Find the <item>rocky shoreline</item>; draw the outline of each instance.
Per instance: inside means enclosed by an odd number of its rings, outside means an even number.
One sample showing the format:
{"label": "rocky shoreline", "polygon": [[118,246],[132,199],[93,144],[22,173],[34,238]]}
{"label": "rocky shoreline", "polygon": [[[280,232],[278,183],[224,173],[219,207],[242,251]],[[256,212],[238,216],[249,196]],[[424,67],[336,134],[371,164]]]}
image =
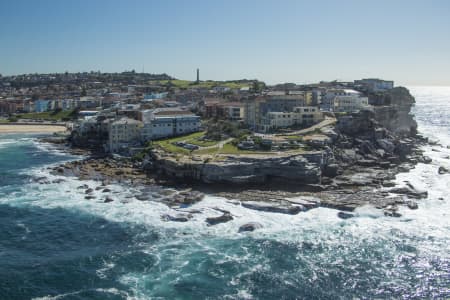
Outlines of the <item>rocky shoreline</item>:
{"label": "rocky shoreline", "polygon": [[[162,220],[174,222],[188,222],[197,211],[190,210],[181,212],[176,209],[185,208],[202,200],[204,194],[224,197],[231,203],[252,210],[293,215],[319,207],[336,208],[338,217],[345,219],[353,217],[353,211],[359,206],[370,205],[381,210],[386,216],[400,217],[399,207],[418,208],[417,201],[428,197],[427,192],[418,189],[408,182],[396,187],[394,180],[397,173],[410,171],[419,163],[430,163],[431,159],[423,155],[420,147],[430,142],[417,134],[417,125],[409,113],[414,100],[407,91],[400,89],[396,99],[388,98],[390,105],[377,107],[373,110],[339,116],[336,127],[321,128],[321,135],[326,136],[325,143],[313,146],[312,152],[291,154],[285,153],[262,156],[248,155],[226,155],[214,160],[192,157],[179,158],[155,149],[139,163],[125,158],[113,158],[91,153],[86,159],[66,163],[51,169],[52,174],[63,176],[74,176],[82,180],[94,180],[102,183],[100,188],[107,192],[109,183],[118,183],[138,188],[142,191],[129,197],[141,201],[158,201],[174,208],[174,214],[161,216]],[[210,226],[230,221],[234,217],[229,212],[215,208],[222,214],[217,217],[206,218],[206,223]],[[240,231],[251,231],[260,227],[258,223],[244,225]],[[91,187],[81,186],[85,191],[87,200],[93,199]],[[103,202],[113,202],[114,198],[105,198]],[[439,175],[449,171],[444,169],[439,169]]]}
{"label": "rocky shoreline", "polygon": [[[352,212],[359,206],[370,205],[382,210],[385,216],[400,217],[398,210],[400,206],[405,206],[411,209],[418,209],[417,201],[427,197],[427,192],[418,190],[409,183],[402,187],[395,187],[393,181],[397,173],[411,170],[418,161],[416,157],[391,169],[385,169],[379,166],[368,168],[356,165],[347,169],[341,174],[334,177],[324,177],[321,184],[314,184],[292,185],[275,181],[268,187],[257,185],[233,185],[190,183],[192,184],[180,183],[174,178],[164,176],[144,170],[140,164],[133,163],[130,159],[119,159],[107,157],[91,157],[80,160],[73,161],[51,168],[51,174],[61,176],[73,176],[83,180],[94,180],[102,183],[97,189],[105,193],[104,203],[113,202],[114,198],[108,194],[109,190],[108,185],[114,183],[122,184],[131,187],[139,188],[141,192],[128,197],[140,201],[157,201],[165,204],[175,209],[186,208],[202,200],[204,194],[227,198],[230,203],[254,210],[295,215],[319,207],[335,208],[339,217],[345,219],[353,217]],[[160,216],[163,220],[175,222],[187,222],[192,216],[192,212],[175,212],[174,214]],[[205,220],[210,226],[229,221],[234,218],[226,211],[222,211],[219,217]],[[95,190],[87,185],[82,185],[78,188],[85,191],[87,200],[96,199],[91,193]],[[253,224],[244,230],[257,229],[258,225]],[[39,178],[38,183],[48,183],[45,178]]]}

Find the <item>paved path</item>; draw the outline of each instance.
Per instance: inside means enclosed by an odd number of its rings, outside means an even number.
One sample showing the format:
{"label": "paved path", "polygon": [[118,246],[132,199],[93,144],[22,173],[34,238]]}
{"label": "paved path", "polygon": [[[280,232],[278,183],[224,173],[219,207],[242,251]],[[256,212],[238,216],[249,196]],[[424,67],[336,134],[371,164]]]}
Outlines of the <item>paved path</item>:
{"label": "paved path", "polygon": [[232,138],[228,138],[228,139],[221,141],[218,143],[214,145],[210,146],[200,147],[199,150],[210,149],[212,149],[218,147],[219,150],[222,149],[225,144],[230,142],[234,139]]}
{"label": "paved path", "polygon": [[319,129],[333,124],[337,121],[335,120],[337,119],[328,117],[319,123],[312,126],[311,127],[296,131],[290,132],[283,134],[275,134],[276,136],[285,135],[301,135],[317,129]]}

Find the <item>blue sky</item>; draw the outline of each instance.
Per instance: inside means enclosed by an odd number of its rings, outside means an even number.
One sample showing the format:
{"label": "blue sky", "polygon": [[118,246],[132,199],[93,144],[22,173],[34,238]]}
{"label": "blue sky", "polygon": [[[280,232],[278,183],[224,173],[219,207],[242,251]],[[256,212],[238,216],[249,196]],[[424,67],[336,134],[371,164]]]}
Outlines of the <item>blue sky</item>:
{"label": "blue sky", "polygon": [[99,70],[107,72],[118,72],[132,69],[154,73],[167,73],[181,79],[195,79],[195,69],[200,67],[201,79],[225,80],[256,77],[269,83],[284,82],[308,83],[323,80],[350,80],[365,77],[379,77],[393,80],[404,85],[450,85],[450,1],[401,1],[363,1],[343,0],[339,1],[263,0],[127,0],[28,0],[0,0],[0,74],[6,75],[39,72],[70,72]]}

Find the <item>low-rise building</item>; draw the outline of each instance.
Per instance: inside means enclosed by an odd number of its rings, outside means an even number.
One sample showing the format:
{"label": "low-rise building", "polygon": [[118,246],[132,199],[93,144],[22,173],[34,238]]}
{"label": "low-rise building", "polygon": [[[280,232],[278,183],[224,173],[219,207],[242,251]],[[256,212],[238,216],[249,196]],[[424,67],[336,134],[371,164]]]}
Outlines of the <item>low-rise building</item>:
{"label": "low-rise building", "polygon": [[221,107],[221,108],[226,119],[235,121],[244,119],[244,105],[241,103],[233,102],[235,103],[224,103]]}
{"label": "low-rise building", "polygon": [[15,103],[14,103],[7,101],[1,101],[0,99],[0,114],[10,114],[15,112],[17,108],[16,107]]}
{"label": "low-rise building", "polygon": [[333,99],[333,103],[332,110],[335,112],[356,112],[361,110],[370,107],[368,101],[368,97],[362,97],[358,95],[346,95],[344,96],[337,96]]}
{"label": "low-rise building", "polygon": [[325,111],[333,111],[334,101],[335,97],[340,96],[349,96],[360,97],[361,93],[357,91],[352,89],[336,88],[330,88],[322,92],[321,102],[320,104],[320,108]]}
{"label": "low-rise building", "polygon": [[319,122],[323,120],[323,114],[317,107],[309,106],[305,106],[303,107],[297,107],[291,112],[271,112],[267,113],[263,119],[260,127],[260,131],[267,132],[275,129],[291,127],[295,125],[306,126],[310,126]]}
{"label": "low-rise building", "polygon": [[388,81],[375,78],[368,78],[370,79],[355,80],[355,85],[360,85],[366,88],[368,91],[373,92],[383,91],[391,89],[395,86],[393,81]]}
{"label": "low-rise building", "polygon": [[310,126],[314,124],[318,123],[324,119],[324,114],[320,111],[318,107],[312,106],[305,106],[303,107],[298,107],[294,108],[295,124],[298,124],[304,126]]}
{"label": "low-rise building", "polygon": [[38,100],[34,102],[34,111],[38,113],[43,112],[45,112],[49,110],[49,106],[50,102],[49,100]]}
{"label": "low-rise building", "polygon": [[110,122],[109,123],[108,130],[108,134],[107,151],[112,153],[124,151],[130,146],[137,144],[140,142],[141,133],[143,125],[143,122],[128,118],[124,118]]}
{"label": "low-rise building", "polygon": [[168,109],[161,108],[142,112],[143,128],[141,134],[142,141],[147,141],[162,138],[185,134],[195,132],[200,130],[200,117],[195,115],[189,111],[185,111],[180,109]]}
{"label": "low-rise building", "polygon": [[253,100],[249,100],[245,102],[244,114],[245,118],[244,119],[249,128],[256,131],[264,131],[267,126],[267,114],[271,112],[277,112],[288,113],[293,112],[295,107],[305,106],[305,97],[303,93],[299,94],[287,95],[283,92],[271,92],[264,96],[261,96]]}

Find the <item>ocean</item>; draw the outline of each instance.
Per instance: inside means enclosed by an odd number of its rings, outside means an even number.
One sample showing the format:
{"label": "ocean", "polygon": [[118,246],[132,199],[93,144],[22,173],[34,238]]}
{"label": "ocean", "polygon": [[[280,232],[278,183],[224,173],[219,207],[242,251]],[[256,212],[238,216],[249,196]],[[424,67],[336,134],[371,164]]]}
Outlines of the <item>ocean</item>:
{"label": "ocean", "polygon": [[[450,87],[410,87],[417,102],[414,112],[421,133],[442,145],[424,146],[425,154],[433,159],[432,164],[418,164],[411,172],[398,174],[396,181],[399,185],[407,181],[429,193],[429,198],[419,201],[419,210],[400,208],[401,218],[385,217],[381,211],[369,206],[357,208],[355,218],[344,220],[338,218],[336,209],[318,208],[294,216],[249,210],[232,204],[222,198],[209,196],[192,207],[204,211],[185,223],[161,221],[161,215],[171,213],[171,209],[156,201],[129,200],[137,191],[129,186],[111,185],[112,194],[116,201],[108,203],[98,200],[85,200],[84,190],[76,188],[85,183],[73,178],[48,184],[40,184],[33,179],[44,176],[51,181],[61,177],[50,175],[48,168],[78,157],[65,154],[38,142],[38,135],[0,134],[0,299],[257,299],[450,299],[450,174],[438,175],[439,166],[450,167]],[[228,209],[235,218],[231,222],[208,227],[204,218],[221,214],[215,208]],[[252,221],[260,222],[264,227],[250,233],[238,233],[239,226]],[[90,187],[100,186],[98,182],[88,181]]]}

